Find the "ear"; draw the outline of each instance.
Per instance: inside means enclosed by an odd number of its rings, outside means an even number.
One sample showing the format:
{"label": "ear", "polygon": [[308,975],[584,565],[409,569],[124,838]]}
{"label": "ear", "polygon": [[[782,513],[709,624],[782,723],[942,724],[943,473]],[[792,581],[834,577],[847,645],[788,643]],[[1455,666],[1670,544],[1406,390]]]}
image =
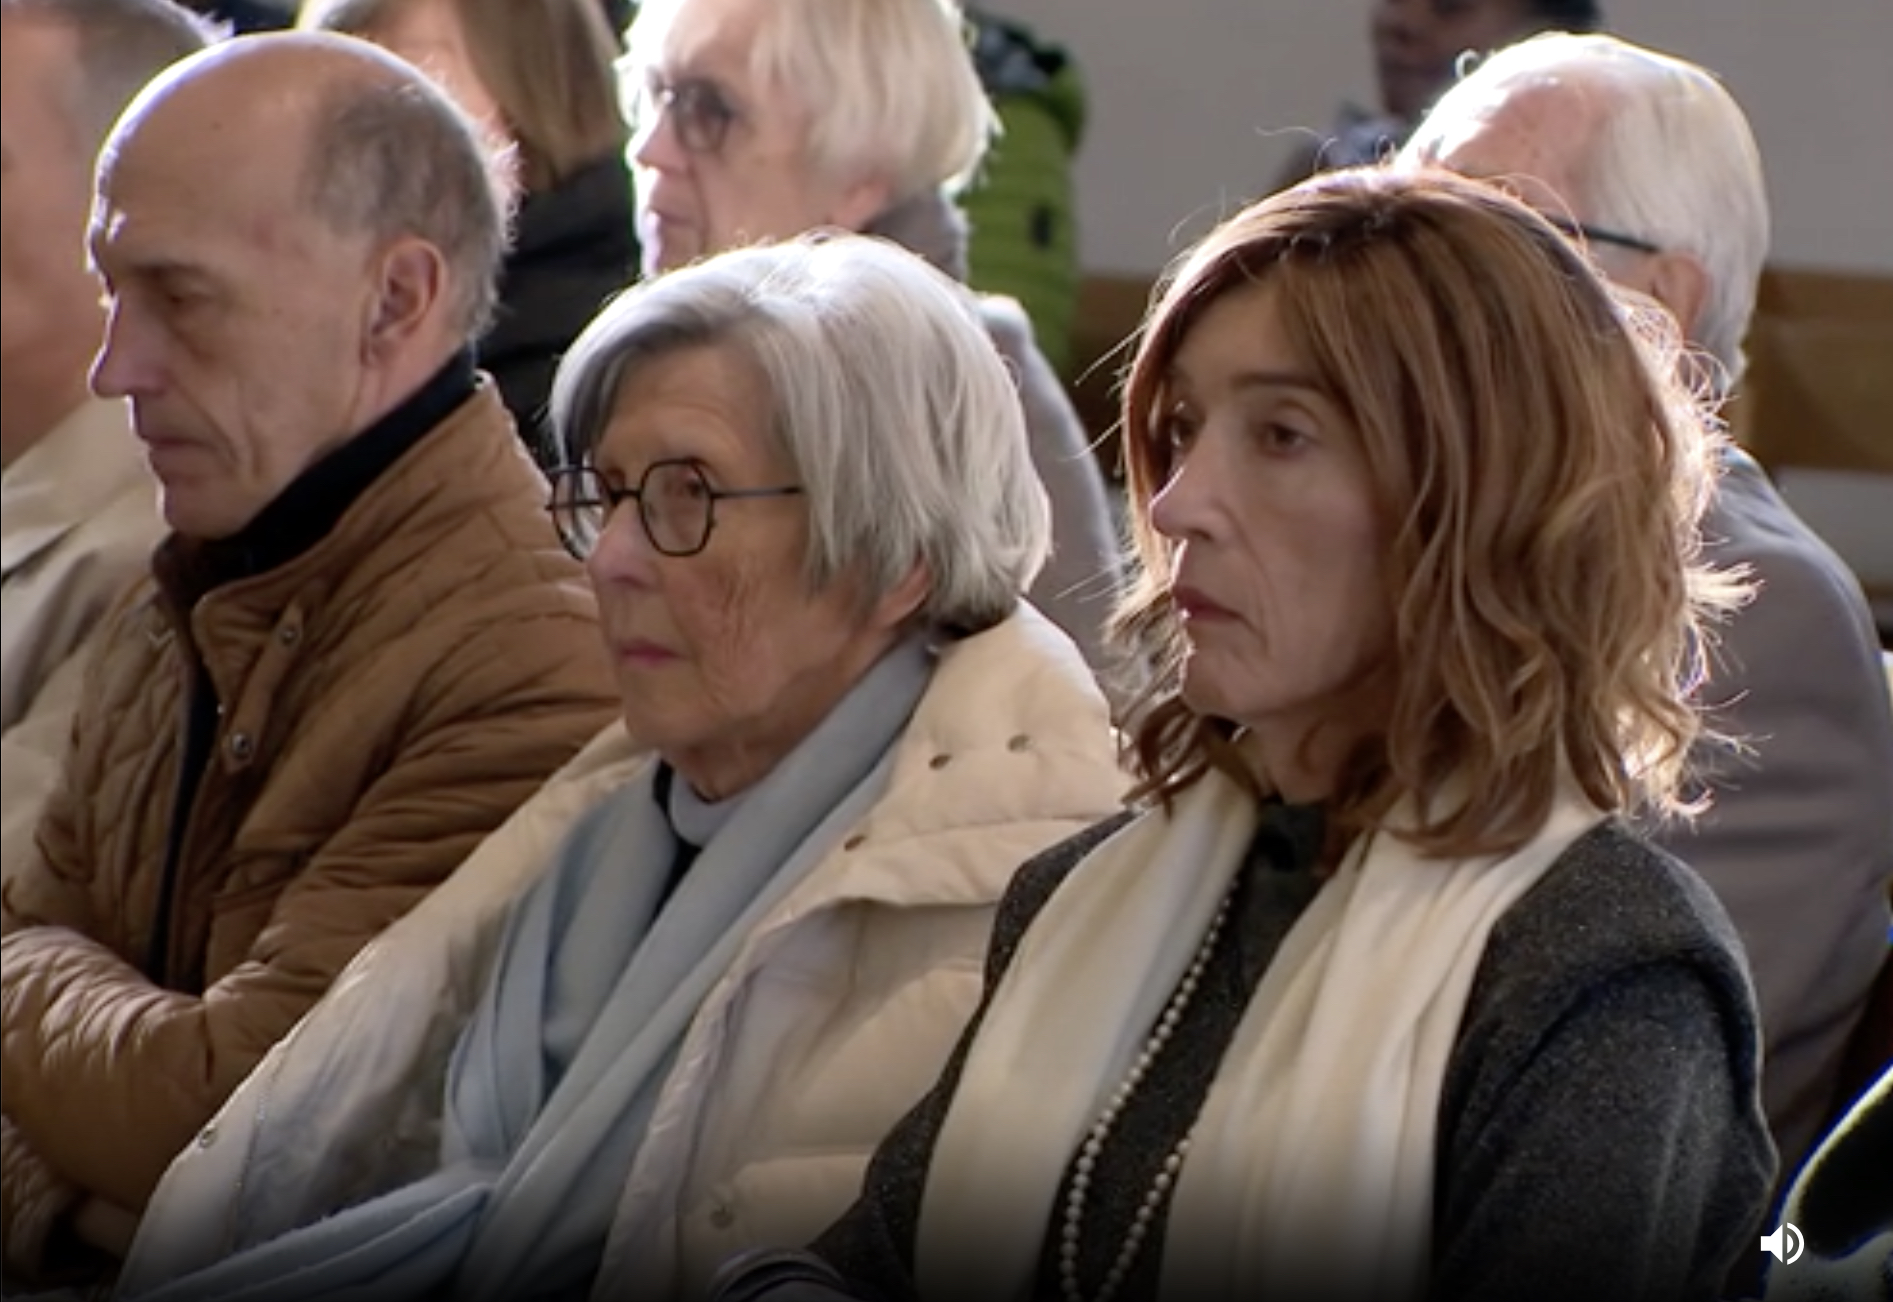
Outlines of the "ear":
{"label": "ear", "polygon": [[893,630],[904,626],[921,607],[930,593],[933,579],[923,562],[916,561],[902,580],[879,599],[870,613],[870,623],[877,628]]}
{"label": "ear", "polygon": [[1651,255],[1653,263],[1648,273],[1647,292],[1669,310],[1680,326],[1686,338],[1694,340],[1710,288],[1708,272],[1693,254],[1679,251],[1666,251]]}
{"label": "ear", "polygon": [[850,182],[841,187],[831,204],[827,224],[849,231],[860,232],[887,210],[891,202],[891,187],[882,178],[870,176]]}
{"label": "ear", "polygon": [[375,293],[363,342],[365,361],[385,361],[405,348],[413,339],[434,326],[444,304],[448,277],[445,261],[439,250],[428,242],[410,237],[399,240],[381,252],[375,278]]}

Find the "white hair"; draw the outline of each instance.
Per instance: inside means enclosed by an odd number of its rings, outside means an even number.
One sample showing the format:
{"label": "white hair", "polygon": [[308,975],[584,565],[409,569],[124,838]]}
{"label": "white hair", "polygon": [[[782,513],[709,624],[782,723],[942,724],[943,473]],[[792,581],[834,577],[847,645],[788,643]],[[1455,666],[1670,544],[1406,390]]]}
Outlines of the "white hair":
{"label": "white hair", "polygon": [[1010,372],[988,336],[972,293],[897,246],[868,236],[814,234],[786,243],[737,249],[638,285],[613,300],[572,345],[557,371],[550,402],[551,422],[568,463],[588,461],[629,376],[683,349],[718,344],[736,345],[762,369],[775,410],[774,433],[795,467],[812,512],[807,577],[817,591],[843,575],[860,578],[870,603],[894,589],[920,562],[931,584],[919,617],[936,628],[970,634],[1008,616],[1045,562],[1050,543],[1050,506],[1030,458],[1021,402]]}
{"label": "white hair", "polygon": [[[876,179],[888,185],[894,204],[943,187],[956,191],[974,176],[998,122],[973,64],[963,15],[955,0],[768,0],[751,53],[751,70],[758,83],[795,100],[810,116],[809,161],[826,175],[847,180]],[[668,62],[670,29],[686,0],[648,0],[632,24],[620,68],[622,97],[629,106],[652,72],[663,73]]]}
{"label": "white hair", "polygon": [[1496,52],[1441,98],[1409,141],[1401,157],[1432,159],[1459,117],[1484,106],[1507,85],[1554,85],[1590,92],[1604,108],[1600,128],[1573,169],[1582,193],[1571,197],[1585,222],[1647,240],[1661,249],[1690,253],[1702,264],[1708,280],[1706,299],[1690,340],[1717,361],[1729,386],[1739,380],[1746,364],[1742,349],[1769,243],[1770,217],[1759,152],[1741,107],[1715,76],[1698,65],[1603,34],[1546,33]]}

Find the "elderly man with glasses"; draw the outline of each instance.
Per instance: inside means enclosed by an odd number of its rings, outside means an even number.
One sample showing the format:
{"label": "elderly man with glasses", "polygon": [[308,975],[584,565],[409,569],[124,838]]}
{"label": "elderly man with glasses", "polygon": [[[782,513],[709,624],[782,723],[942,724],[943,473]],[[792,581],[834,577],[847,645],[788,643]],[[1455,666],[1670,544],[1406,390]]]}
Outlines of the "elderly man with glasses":
{"label": "elderly man with glasses", "polygon": [[[1711,808],[1695,824],[1654,829],[1668,849],[1698,870],[1718,894],[1745,942],[1764,1018],[1764,1101],[1787,1177],[1836,1107],[1837,1074],[1888,946],[1888,884],[1893,881],[1893,727],[1872,621],[1858,584],[1840,559],[1796,517],[1750,456],[1731,452],[1704,527],[1712,561],[1758,579],[1757,597],[1727,624],[1709,655],[1706,699],[1717,706],[1714,723],[1743,744],[1701,754]],[[1714,76],[1697,66],[1608,36],[1553,34],[1514,45],[1485,62],[1440,101],[1403,150],[1396,165],[1439,164],[1507,186],[1581,241],[1613,281],[1668,308],[1687,337],[1702,389],[1718,399],[1735,392],[1744,375],[1743,343],[1768,247],[1769,218],[1758,152],[1741,109]]]}

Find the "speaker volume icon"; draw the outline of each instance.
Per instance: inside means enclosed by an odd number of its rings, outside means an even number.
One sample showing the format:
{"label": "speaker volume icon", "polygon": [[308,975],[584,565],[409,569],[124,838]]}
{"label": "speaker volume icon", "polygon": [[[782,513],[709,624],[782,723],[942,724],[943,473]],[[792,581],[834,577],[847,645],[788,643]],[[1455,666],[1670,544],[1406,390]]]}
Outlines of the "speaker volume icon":
{"label": "speaker volume icon", "polygon": [[1782,1264],[1791,1264],[1801,1256],[1804,1249],[1803,1236],[1796,1226],[1785,1222],[1775,1231],[1760,1238],[1760,1250],[1773,1254]]}

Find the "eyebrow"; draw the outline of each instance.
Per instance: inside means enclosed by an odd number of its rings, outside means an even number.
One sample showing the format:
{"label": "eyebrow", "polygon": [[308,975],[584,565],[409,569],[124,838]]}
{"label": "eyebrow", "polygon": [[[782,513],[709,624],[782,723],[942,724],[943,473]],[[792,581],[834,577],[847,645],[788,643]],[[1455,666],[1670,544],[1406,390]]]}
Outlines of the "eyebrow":
{"label": "eyebrow", "polygon": [[[1326,397],[1326,389],[1308,372],[1264,369],[1237,372],[1229,381],[1230,386],[1239,390],[1289,388],[1303,390],[1318,396]],[[1172,385],[1186,378],[1180,370],[1173,367],[1166,378]]]}
{"label": "eyebrow", "polygon": [[[641,457],[611,457],[611,463],[621,470],[626,464],[664,460],[688,460],[698,463],[714,476],[730,474],[730,460],[741,456],[743,440],[740,433],[720,422],[690,418],[681,421],[672,418],[657,428],[645,423],[635,446]],[[595,464],[600,463],[600,456],[616,422],[607,417],[589,454]]]}
{"label": "eyebrow", "polygon": [[1293,388],[1307,390],[1321,396],[1325,392],[1312,374],[1296,371],[1257,370],[1238,373],[1232,380],[1233,386],[1240,389],[1263,388]]}
{"label": "eyebrow", "polygon": [[[210,270],[201,265],[172,258],[141,258],[134,254],[123,259],[117,271],[119,277],[131,276],[174,284],[181,288],[208,289],[216,286],[216,278]],[[94,264],[101,269],[98,244],[88,241],[88,249]]]}

